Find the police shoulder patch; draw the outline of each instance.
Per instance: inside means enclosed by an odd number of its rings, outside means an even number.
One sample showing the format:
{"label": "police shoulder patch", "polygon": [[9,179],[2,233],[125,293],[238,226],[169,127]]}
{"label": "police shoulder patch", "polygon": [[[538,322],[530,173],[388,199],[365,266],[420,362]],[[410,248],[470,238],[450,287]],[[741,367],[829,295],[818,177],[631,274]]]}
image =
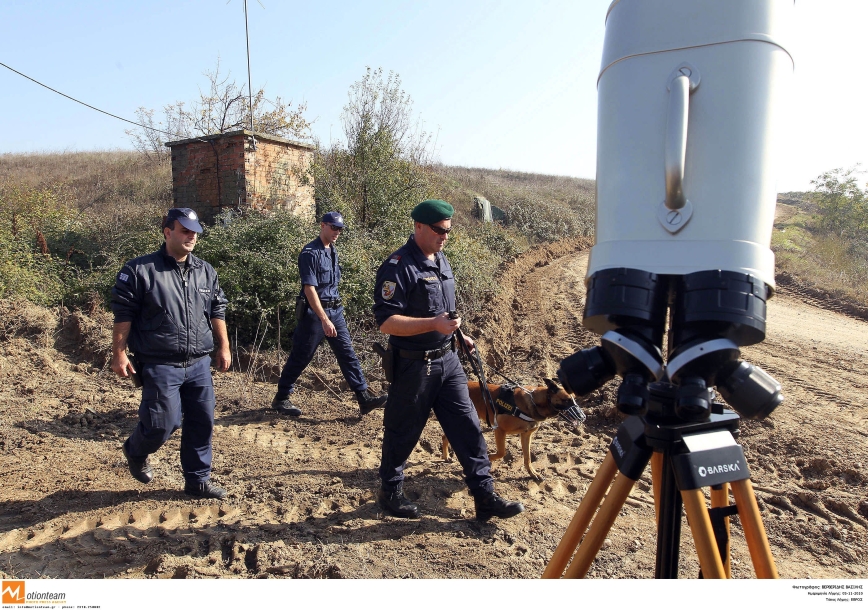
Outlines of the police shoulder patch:
{"label": "police shoulder patch", "polygon": [[129,275],[123,272],[120,272],[118,276],[119,280],[123,282],[127,282],[129,279]]}
{"label": "police shoulder patch", "polygon": [[391,300],[394,296],[396,288],[396,282],[390,281],[384,281],[382,285],[381,292],[382,298],[385,300]]}
{"label": "police shoulder patch", "polygon": [[400,262],[401,256],[399,255],[395,255],[390,258],[389,263],[389,264],[396,265]]}

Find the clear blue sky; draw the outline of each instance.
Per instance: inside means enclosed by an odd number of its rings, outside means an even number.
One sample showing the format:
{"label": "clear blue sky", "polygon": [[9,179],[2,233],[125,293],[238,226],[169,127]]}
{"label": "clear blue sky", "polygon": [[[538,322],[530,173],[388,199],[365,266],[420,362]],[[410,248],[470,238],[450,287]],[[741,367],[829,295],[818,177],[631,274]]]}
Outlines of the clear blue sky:
{"label": "clear blue sky", "polygon": [[[248,0],[253,88],[264,85],[268,94],[306,103],[316,136],[326,141],[341,134],[340,115],[350,85],[363,76],[366,66],[398,72],[426,128],[436,132],[439,158],[445,164],[501,168],[593,178],[595,173],[596,90],[608,0],[506,1],[377,2]],[[207,82],[202,72],[214,68],[217,58],[239,83],[246,83],[243,0],[158,0],[131,2],[4,0],[0,6],[0,61],[59,90],[112,113],[132,119],[138,106],[159,109],[168,102],[194,99]],[[786,110],[790,125],[778,190],[807,190],[810,180],[825,170],[866,161],[867,124],[863,92],[868,52],[868,3],[863,0],[799,0],[796,4],[796,37],[791,47],[796,63],[793,94]],[[130,148],[126,124],[77,105],[0,67],[0,152],[56,151]]]}

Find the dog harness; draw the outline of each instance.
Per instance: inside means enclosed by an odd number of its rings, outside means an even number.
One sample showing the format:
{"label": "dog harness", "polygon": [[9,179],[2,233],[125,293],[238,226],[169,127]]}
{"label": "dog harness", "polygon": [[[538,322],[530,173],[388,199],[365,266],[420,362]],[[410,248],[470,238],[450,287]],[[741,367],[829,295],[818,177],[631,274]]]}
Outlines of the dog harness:
{"label": "dog harness", "polygon": [[506,414],[517,417],[525,421],[533,422],[538,421],[521,411],[518,407],[515,400],[515,391],[518,386],[510,384],[501,386],[497,397],[494,402],[498,414]]}

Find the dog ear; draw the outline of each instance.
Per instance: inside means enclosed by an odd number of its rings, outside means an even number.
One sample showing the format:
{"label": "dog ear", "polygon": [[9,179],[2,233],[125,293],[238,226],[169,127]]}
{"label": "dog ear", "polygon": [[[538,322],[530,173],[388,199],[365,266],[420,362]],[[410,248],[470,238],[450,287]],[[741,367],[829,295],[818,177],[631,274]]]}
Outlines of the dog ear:
{"label": "dog ear", "polygon": [[544,381],[550,393],[554,394],[558,393],[562,389],[560,385],[552,379],[548,378],[544,378]]}

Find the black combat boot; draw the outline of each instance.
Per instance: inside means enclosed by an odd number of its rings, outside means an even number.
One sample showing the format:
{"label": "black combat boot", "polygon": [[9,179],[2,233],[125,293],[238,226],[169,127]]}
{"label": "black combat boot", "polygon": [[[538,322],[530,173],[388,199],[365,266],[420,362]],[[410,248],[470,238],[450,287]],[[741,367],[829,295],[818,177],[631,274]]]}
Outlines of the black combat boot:
{"label": "black combat boot", "polygon": [[281,398],[275,397],[272,403],[272,408],[282,415],[288,415],[293,417],[297,417],[301,415],[302,411],[292,403],[288,396]]}
{"label": "black combat boot", "polygon": [[373,395],[367,388],[355,392],[360,408],[361,415],[365,415],[373,410],[383,407],[387,400],[388,395],[385,394],[378,396]]}
{"label": "black combat boot", "polygon": [[227,492],[223,489],[213,484],[209,481],[195,483],[187,482],[185,485],[184,493],[188,495],[201,498],[222,499],[225,497]]}
{"label": "black combat boot", "polygon": [[512,517],[517,515],[525,510],[524,506],[519,502],[506,501],[493,491],[479,491],[474,497],[477,520],[485,522],[492,517],[498,517],[503,519]]}
{"label": "black combat boot", "polygon": [[132,476],[142,483],[147,484],[153,479],[153,470],[147,456],[143,459],[138,459],[131,457],[128,453],[126,441],[122,446],[122,452],[128,464],[129,470]]}
{"label": "black combat boot", "polygon": [[420,514],[418,506],[410,502],[403,493],[403,489],[400,487],[392,492],[385,490],[381,488],[378,495],[378,506],[396,517],[414,519],[419,518]]}

